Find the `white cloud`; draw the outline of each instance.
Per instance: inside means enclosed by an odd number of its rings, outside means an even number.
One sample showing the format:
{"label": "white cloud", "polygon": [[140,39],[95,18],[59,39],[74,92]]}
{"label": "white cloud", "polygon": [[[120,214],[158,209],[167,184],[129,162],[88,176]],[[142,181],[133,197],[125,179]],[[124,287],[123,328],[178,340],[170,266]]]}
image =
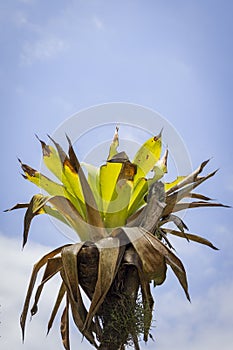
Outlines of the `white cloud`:
{"label": "white cloud", "polygon": [[50,35],[41,38],[33,42],[29,42],[25,43],[22,49],[21,55],[20,59],[22,64],[31,64],[35,61],[46,61],[51,59],[55,57],[66,50],[67,48],[67,43],[62,39],[56,36]]}
{"label": "white cloud", "polygon": [[[28,318],[25,343],[22,345],[21,332],[19,324],[19,319],[29,280],[33,264],[43,255],[53,248],[47,247],[29,242],[28,246],[22,253],[21,248],[21,240],[4,237],[0,233],[0,254],[1,258],[0,271],[1,280],[0,293],[0,322],[0,341],[2,350],[13,349],[31,350],[50,349],[62,350],[63,346],[61,341],[59,328],[60,314],[52,330],[48,337],[46,337],[47,325],[54,301],[54,297],[57,293],[59,285],[55,280],[50,282],[45,289],[40,302],[38,315],[34,316],[31,323]],[[80,333],[75,331],[72,342],[81,350],[87,350],[92,348],[84,341],[83,342]]]}
{"label": "white cloud", "polygon": [[[154,294],[156,302],[154,315],[156,328],[152,332],[157,342],[150,341],[147,345],[141,342],[141,350],[146,349],[151,350],[156,347],[160,350],[166,350],[170,348],[195,350],[218,349],[230,350],[233,342],[233,322],[232,318],[233,310],[232,296],[233,292],[233,282],[229,280],[223,281],[219,275],[219,280],[213,285],[200,291],[199,295],[193,296],[191,305],[185,298],[176,281],[169,276],[164,285],[155,289]],[[47,323],[57,290],[56,280],[49,283],[42,295],[38,315],[34,316],[33,320],[27,324],[25,345],[22,345],[19,323],[19,316],[22,310],[22,306],[32,266],[42,255],[49,251],[52,247],[47,247],[30,242],[23,253],[21,249],[21,241],[0,235],[0,250],[1,262],[0,266],[1,284],[1,311],[0,315],[1,319],[0,333],[1,337],[1,349],[6,350],[10,348],[26,350],[53,349],[62,350],[63,348],[60,338],[59,329],[59,317],[49,337],[45,336]],[[93,349],[86,341],[81,342],[82,337],[78,331],[71,326],[71,343],[81,350]]]}
{"label": "white cloud", "polygon": [[175,349],[204,350],[208,349],[215,350],[221,349],[228,350],[232,349],[233,336],[232,332],[233,324],[232,316],[233,310],[232,298],[233,292],[233,282],[229,280],[222,284],[203,290],[200,296],[195,296],[190,304],[180,295],[171,291],[166,291],[166,286],[162,287],[157,298],[156,317],[156,326],[155,333],[157,340],[158,349],[162,350],[173,348],[175,343]]}

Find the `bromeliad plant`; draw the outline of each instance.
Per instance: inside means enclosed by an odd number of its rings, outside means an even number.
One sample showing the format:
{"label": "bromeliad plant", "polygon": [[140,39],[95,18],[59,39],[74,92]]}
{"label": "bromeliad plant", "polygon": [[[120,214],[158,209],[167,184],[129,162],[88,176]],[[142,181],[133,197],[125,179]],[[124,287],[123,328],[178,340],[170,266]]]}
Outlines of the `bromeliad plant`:
{"label": "bromeliad plant", "polygon": [[[151,292],[151,281],[154,286],[160,285],[165,281],[168,264],[178,279],[189,301],[190,300],[185,269],[181,261],[173,252],[173,248],[168,237],[174,235],[217,249],[213,244],[204,238],[186,232],[188,227],[174,213],[188,208],[218,206],[224,206],[219,203],[213,203],[208,197],[192,191],[216,173],[215,171],[205,176],[200,175],[208,161],[203,162],[197,169],[187,176],[180,176],[170,183],[165,183],[161,181],[167,170],[168,151],[161,157],[162,146],[161,133],[147,140],[139,149],[131,163],[125,152],[118,152],[118,127],[116,130],[106,163],[98,168],[91,165],[79,163],[71,142],[67,136],[69,147],[67,155],[56,141],[52,140],[54,147],[40,140],[45,165],[56,177],[58,181],[53,181],[46,176],[20,161],[25,178],[47,192],[48,196],[41,193],[34,195],[29,203],[19,204],[8,210],[27,208],[24,220],[23,247],[27,242],[30,225],[33,218],[41,214],[47,214],[70,226],[77,234],[77,243],[65,245],[54,250],[45,255],[34,265],[20,321],[24,339],[26,321],[33,292],[39,272],[44,267],[44,273],[41,281],[36,290],[30,315],[36,314],[41,293],[45,284],[55,275],[60,273],[61,285],[48,324],[48,333],[51,328],[60,306],[64,307],[61,318],[61,335],[65,349],[70,350],[69,331],[69,316],[70,310],[77,328],[96,349],[124,350],[126,345],[131,345],[138,350],[141,337],[146,341],[150,335],[153,307],[153,298]],[[85,306],[83,292],[90,300],[90,307]],[[175,224],[176,229],[167,228],[165,224],[171,221]],[[147,177],[152,169],[153,177]]]}

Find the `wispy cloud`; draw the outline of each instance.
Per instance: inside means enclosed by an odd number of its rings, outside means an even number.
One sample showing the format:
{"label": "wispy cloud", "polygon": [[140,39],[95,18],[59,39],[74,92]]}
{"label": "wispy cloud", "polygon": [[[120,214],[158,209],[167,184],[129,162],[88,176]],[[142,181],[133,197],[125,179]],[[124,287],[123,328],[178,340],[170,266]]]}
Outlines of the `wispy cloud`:
{"label": "wispy cloud", "polygon": [[21,54],[21,63],[24,64],[31,64],[35,61],[46,61],[51,59],[55,57],[66,50],[67,48],[67,43],[62,39],[56,36],[49,36],[47,37],[41,38],[37,40],[34,42],[28,42],[24,44]]}
{"label": "wispy cloud", "polygon": [[97,29],[99,29],[99,30],[104,28],[104,24],[102,20],[97,16],[95,16],[97,15],[93,16],[93,22]]}

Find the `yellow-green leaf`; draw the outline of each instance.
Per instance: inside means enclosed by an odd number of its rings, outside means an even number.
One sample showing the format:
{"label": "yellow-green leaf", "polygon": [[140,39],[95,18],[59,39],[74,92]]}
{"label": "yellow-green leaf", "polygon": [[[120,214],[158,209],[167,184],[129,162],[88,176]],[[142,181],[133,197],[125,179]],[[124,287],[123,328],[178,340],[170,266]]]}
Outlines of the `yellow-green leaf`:
{"label": "yellow-green leaf", "polygon": [[123,179],[118,181],[116,185],[116,191],[115,191],[107,208],[107,210],[105,214],[105,224],[106,228],[108,228],[113,229],[114,227],[123,226],[127,223],[126,222],[128,215],[128,207],[132,189],[132,182],[125,179]]}
{"label": "yellow-green leaf", "polygon": [[24,173],[24,178],[28,180],[40,188],[41,188],[46,191],[46,192],[52,196],[62,196],[69,199],[71,202],[79,212],[82,216],[82,212],[80,202],[78,198],[76,198],[69,192],[67,190],[64,186],[50,179],[36,170],[25,164],[24,164],[19,160],[21,164],[21,168],[23,169]]}
{"label": "yellow-green leaf", "polygon": [[50,145],[46,144],[45,142],[41,140],[37,137],[40,142],[42,147],[43,159],[44,163],[49,170],[60,180],[62,180],[62,164],[59,156],[58,153],[55,148]]}
{"label": "yellow-green leaf", "polygon": [[103,213],[106,213],[107,211],[108,206],[113,196],[114,191],[115,191],[117,181],[122,168],[122,163],[115,163],[107,162],[107,163],[101,166],[100,169],[100,190],[102,201],[102,209]]}
{"label": "yellow-green leaf", "polygon": [[75,153],[70,139],[69,139],[67,135],[67,139],[69,144],[69,151],[68,151],[70,163],[75,170],[79,177],[85,201],[87,217],[87,221],[89,225],[91,225],[94,230],[95,228],[95,233],[94,237],[97,238],[102,238],[106,236],[107,234],[105,230],[103,221],[99,211],[92,191],[84,173],[83,170]]}
{"label": "yellow-green leaf", "polygon": [[130,216],[140,208],[143,203],[145,203],[144,198],[144,197],[148,191],[148,180],[145,178],[140,178],[137,182],[133,189],[132,194],[130,200],[128,211],[128,217]]}
{"label": "yellow-green leaf", "polygon": [[167,191],[181,182],[186,176],[178,176],[175,180],[169,183],[165,183],[165,192]]}
{"label": "yellow-green leaf", "polygon": [[134,181],[136,181],[141,177],[145,177],[150,170],[152,170],[156,163],[159,159],[161,155],[162,144],[161,139],[161,131],[160,134],[149,139],[140,147],[133,160],[133,163],[137,165],[137,173],[135,177]]}
{"label": "yellow-green leaf", "polygon": [[88,176],[87,174],[88,182],[89,184],[93,193],[95,200],[97,204],[97,206],[101,211],[101,206],[100,187],[100,181],[99,177],[100,172],[99,168],[95,167],[94,165],[83,162],[80,164],[87,170]]}

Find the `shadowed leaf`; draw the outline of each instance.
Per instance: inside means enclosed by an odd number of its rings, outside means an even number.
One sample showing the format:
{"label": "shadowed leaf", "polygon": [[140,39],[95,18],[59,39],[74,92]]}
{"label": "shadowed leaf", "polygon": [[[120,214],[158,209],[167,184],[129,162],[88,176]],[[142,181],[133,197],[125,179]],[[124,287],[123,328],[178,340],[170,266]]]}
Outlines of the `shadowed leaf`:
{"label": "shadowed leaf", "polygon": [[87,329],[84,329],[84,323],[87,315],[87,311],[84,305],[80,290],[78,276],[77,261],[77,257],[80,251],[85,244],[85,242],[81,242],[65,248],[62,251],[63,270],[61,273],[62,278],[66,286],[70,304],[72,310],[72,314],[74,321],[76,325],[80,331],[87,339],[91,344],[97,347],[94,337],[91,331]]}
{"label": "shadowed leaf", "polygon": [[174,212],[180,211],[183,210],[190,208],[205,207],[222,207],[229,208],[231,207],[220,203],[213,203],[202,201],[196,201],[198,202],[183,203],[179,203],[174,206],[173,211]]}
{"label": "shadowed leaf", "polygon": [[38,302],[45,283],[50,279],[57,273],[61,270],[62,266],[61,257],[54,257],[56,258],[48,259],[46,267],[41,283],[38,287],[35,295],[35,299],[34,304],[31,310],[31,314],[32,316],[36,314],[38,310]]}
{"label": "shadowed leaf", "polygon": [[61,318],[61,322],[60,326],[61,336],[64,347],[66,350],[70,350],[69,332],[69,301],[67,296],[66,301],[66,305],[62,314]]}
{"label": "shadowed leaf", "polygon": [[52,328],[54,320],[57,314],[59,308],[64,297],[66,290],[66,288],[64,282],[62,282],[57,296],[56,301],[54,306],[48,323],[47,334],[49,333],[51,328]]}
{"label": "shadowed leaf", "polygon": [[107,293],[110,288],[116,273],[116,269],[118,261],[120,249],[119,246],[119,242],[118,238],[109,237],[95,242],[99,252],[98,279],[95,288],[94,294],[92,300],[86,320],[84,325],[84,329],[89,329],[90,323],[98,309],[102,303]]}
{"label": "shadowed leaf", "polygon": [[135,249],[138,255],[142,262],[142,265],[144,277],[148,281],[152,280],[156,280],[156,284],[162,284],[166,277],[166,268],[165,259],[163,254],[160,249],[155,248],[147,238],[145,231],[137,227],[123,227],[122,229]]}
{"label": "shadowed leaf", "polygon": [[91,225],[95,227],[96,227],[96,237],[97,237],[101,238],[106,237],[107,234],[104,228],[104,224],[102,220],[102,219],[97,207],[94,196],[83,171],[77,158],[73,148],[72,145],[71,141],[67,136],[67,138],[69,145],[69,156],[71,164],[75,170],[78,174],[82,188],[83,193],[85,201],[87,214],[87,222]]}
{"label": "shadowed leaf", "polygon": [[28,208],[25,214],[24,219],[24,223],[23,242],[23,248],[27,242],[28,236],[29,231],[32,219],[37,215],[46,203],[48,201],[49,197],[46,196],[46,197],[40,194],[38,194],[33,196],[28,206]]}

